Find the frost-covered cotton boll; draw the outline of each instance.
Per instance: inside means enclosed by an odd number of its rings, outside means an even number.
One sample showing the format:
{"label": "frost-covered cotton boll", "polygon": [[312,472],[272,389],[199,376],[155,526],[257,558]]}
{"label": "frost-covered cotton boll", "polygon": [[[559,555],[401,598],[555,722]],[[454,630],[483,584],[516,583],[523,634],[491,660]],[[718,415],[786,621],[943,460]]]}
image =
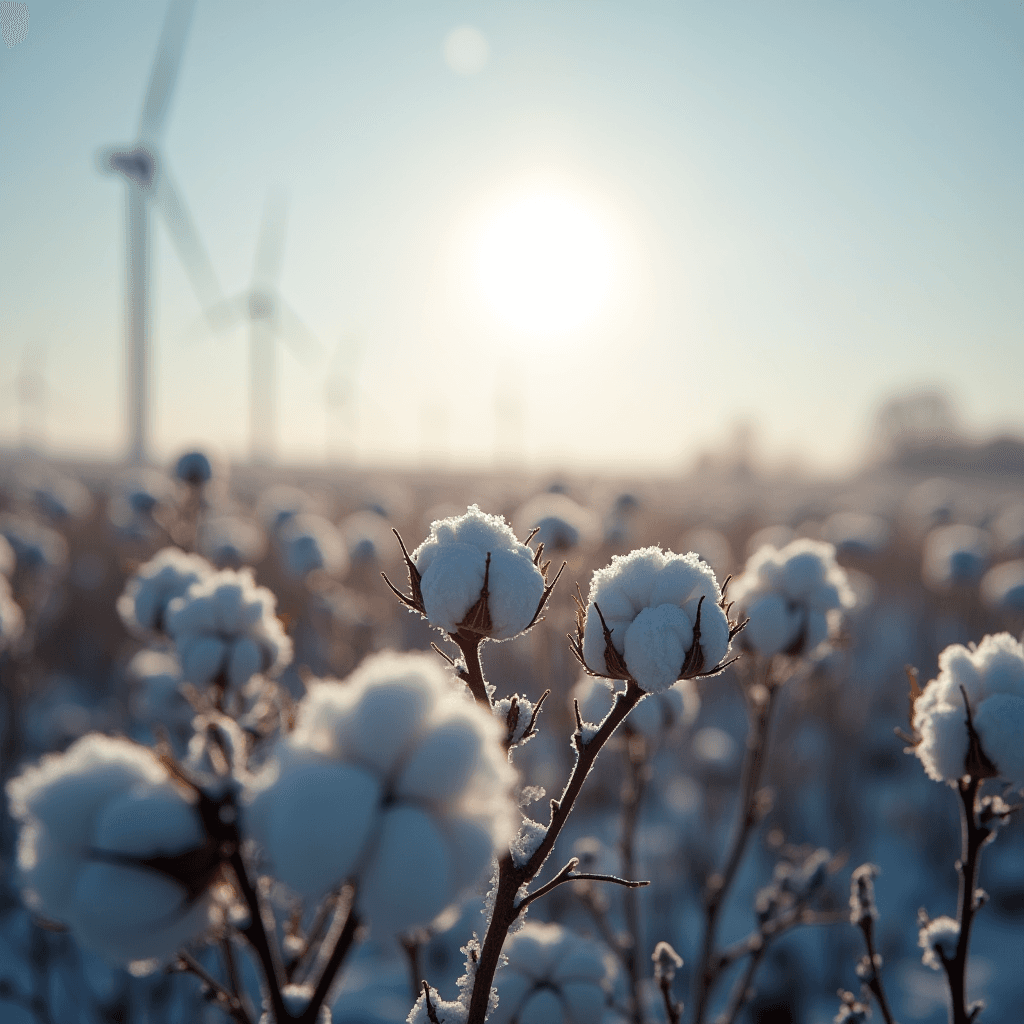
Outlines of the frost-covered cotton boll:
{"label": "frost-covered cotton boll", "polygon": [[209,482],[213,475],[213,468],[209,457],[201,451],[191,451],[183,454],[179,457],[175,465],[174,474],[178,480],[192,487],[198,487]]}
{"label": "frost-covered cotton boll", "polygon": [[340,528],[351,562],[358,565],[377,562],[390,557],[395,544],[395,539],[388,521],[375,511],[364,510],[353,513],[342,522]]}
{"label": "frost-covered cotton boll", "polygon": [[614,957],[604,946],[555,924],[546,924],[529,921],[508,939],[503,949],[509,961],[496,972],[494,982],[499,998],[498,1006],[488,1018],[489,1024],[592,1024],[601,1020],[609,1002],[616,969]]}
{"label": "frost-covered cotton boll", "polygon": [[1024,560],[1015,560],[998,565],[989,570],[982,579],[980,588],[982,600],[988,607],[998,611],[1019,613],[1024,611]]}
{"label": "frost-covered cotton boll", "polygon": [[316,900],[346,879],[356,879],[358,908],[381,933],[396,932],[428,923],[473,888],[490,865],[495,850],[509,842],[517,815],[511,795],[515,777],[502,745],[504,728],[488,711],[469,699],[452,675],[428,655],[384,652],[367,659],[345,682],[313,681],[298,707],[296,728],[278,743],[268,766],[247,797],[246,829],[259,843],[272,874],[305,899]]}
{"label": "frost-covered cotton boll", "polygon": [[[679,679],[714,674],[729,653],[732,627],[721,605],[721,593],[713,570],[694,553],[679,555],[650,546],[613,559],[610,565],[593,573],[578,654],[589,672],[609,678],[631,678],[645,691],[656,692],[668,689]],[[605,626],[610,633],[610,646],[606,643]]]}
{"label": "frost-covered cotton boll", "polygon": [[166,629],[165,618],[168,606],[172,600],[185,594],[190,586],[208,577],[212,571],[211,566],[202,558],[173,547],[167,547],[158,552],[154,557],[140,567],[129,580],[124,593],[118,599],[117,610],[125,626],[131,631],[162,632]]}
{"label": "frost-covered cotton boll", "polygon": [[[914,749],[929,776],[938,781],[955,782],[972,771],[967,763],[970,743],[963,692],[967,695],[975,730],[983,753],[998,776],[1018,787],[1024,786],[1024,648],[1011,634],[987,635],[974,650],[958,645],[949,646],[939,655],[939,675],[929,682],[914,703],[913,727],[919,740]],[[973,767],[980,775],[986,769],[984,764]]]}
{"label": "frost-covered cotton boll", "polygon": [[919,931],[919,946],[923,949],[922,960],[925,965],[937,970],[942,970],[942,957],[950,961],[955,955],[960,933],[958,922],[954,919],[944,915],[925,924]]}
{"label": "frost-covered cotton boll", "polygon": [[198,531],[197,548],[217,569],[228,568],[238,569],[246,565],[252,565],[263,556],[266,546],[264,535],[255,523],[237,516],[224,514],[211,517],[202,521]]}
{"label": "frost-covered cotton boll", "polygon": [[766,657],[781,653],[796,656],[811,653],[837,632],[843,611],[854,607],[856,598],[844,571],[835,561],[835,550],[830,543],[798,538],[779,550],[765,545],[749,558],[742,575],[732,583],[728,594],[739,617],[750,619],[740,636],[744,647]]}
{"label": "frost-covered cotton boll", "polygon": [[[424,614],[431,624],[452,634],[461,628],[495,641],[509,639],[526,630],[534,621],[545,593],[545,577],[534,561],[534,552],[519,541],[502,517],[484,513],[475,504],[463,515],[433,522],[427,539],[412,553],[411,560],[419,574]],[[480,605],[486,576],[487,604],[470,624],[467,614]]]}
{"label": "frost-covered cotton boll", "polygon": [[166,617],[166,628],[176,647],[184,678],[198,686],[218,681],[233,687],[241,686],[257,673],[274,676],[292,659],[292,644],[275,612],[276,598],[267,588],[256,586],[252,570],[221,570],[192,585],[187,592],[170,603]]}
{"label": "frost-covered cotton boll", "polygon": [[309,513],[300,513],[291,517],[281,525],[278,531],[278,543],[285,568],[289,575],[297,579],[303,579],[312,572],[320,570],[333,574],[342,574],[348,569],[348,558],[339,533],[332,523],[324,517]]}
{"label": "frost-covered cotton boll", "polygon": [[5,577],[0,574],[0,654],[14,646],[23,632],[24,624],[23,614],[11,595],[10,587]]}
{"label": "frost-covered cotton boll", "polygon": [[[678,726],[692,724],[700,710],[700,698],[692,681],[684,680],[662,691],[651,694],[642,700],[631,710],[625,723],[627,728],[653,741]],[[614,688],[611,681],[583,673],[572,692],[571,697],[578,701],[582,718],[587,723],[599,725],[607,715],[614,702]]]}
{"label": "frost-covered cotton boll", "polygon": [[947,589],[951,587],[977,584],[984,572],[989,562],[990,542],[989,535],[978,528],[966,525],[951,525],[934,528],[925,539],[922,572],[925,583],[936,589]]}
{"label": "frost-covered cotton boll", "polygon": [[[20,825],[18,852],[19,881],[29,907],[44,917],[66,925],[83,946],[118,964],[135,965],[166,960],[183,945],[201,935],[210,923],[212,902],[206,891],[215,874],[216,858],[211,854],[206,871],[186,873],[184,864],[204,861],[197,851],[209,849],[209,841],[194,801],[171,778],[164,766],[148,748],[123,740],[90,733],[61,754],[48,756],[7,784],[11,813]],[[160,867],[140,862],[160,857]]]}
{"label": "frost-covered cotton boll", "polygon": [[521,507],[514,517],[517,532],[524,537],[536,529],[535,542],[543,544],[548,554],[588,545],[597,537],[599,526],[596,516],[566,495],[557,493],[544,493],[532,498]]}
{"label": "frost-covered cotton boll", "polygon": [[173,493],[171,481],[161,472],[149,469],[139,469],[125,476],[119,483],[119,495],[132,511],[143,516],[151,515],[159,505],[167,503],[171,500]]}

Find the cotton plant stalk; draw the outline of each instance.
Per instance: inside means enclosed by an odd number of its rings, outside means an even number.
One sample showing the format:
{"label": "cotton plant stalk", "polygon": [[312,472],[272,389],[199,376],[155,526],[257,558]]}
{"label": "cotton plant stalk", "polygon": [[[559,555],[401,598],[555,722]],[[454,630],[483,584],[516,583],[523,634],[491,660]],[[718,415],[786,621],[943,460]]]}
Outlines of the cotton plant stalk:
{"label": "cotton plant stalk", "polygon": [[[616,559],[593,575],[588,602],[579,597],[576,635],[569,638],[574,653],[586,672],[623,683],[601,723],[586,723],[575,705],[576,728],[570,740],[577,757],[560,797],[551,800],[547,825],[526,819],[509,851],[499,858],[488,924],[482,943],[472,948],[459,1018],[469,1024],[483,1024],[494,1002],[493,983],[509,933],[531,903],[564,882],[592,878],[636,887],[645,882],[577,872],[578,860],[574,857],[545,884],[530,891],[554,847],[598,754],[635,706],[649,693],[663,691],[678,681],[716,674],[725,668],[731,643],[740,625],[732,622],[713,573],[692,553],[684,557],[650,547]],[[538,621],[552,589],[541,566],[542,548],[535,553],[517,541],[504,521],[471,506],[464,516],[433,523],[429,537],[411,556],[402,544],[409,576],[409,595],[388,584],[403,603],[450,637],[459,647],[465,660],[458,669],[477,702],[493,708],[493,689],[486,681],[479,656],[482,640],[506,640],[530,628]],[[409,1020],[430,1020],[428,986]]]}

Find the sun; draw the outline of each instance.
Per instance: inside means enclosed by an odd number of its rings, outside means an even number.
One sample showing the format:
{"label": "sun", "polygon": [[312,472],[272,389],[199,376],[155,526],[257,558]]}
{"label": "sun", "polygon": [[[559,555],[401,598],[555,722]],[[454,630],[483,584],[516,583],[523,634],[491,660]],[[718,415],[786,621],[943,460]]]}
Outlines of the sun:
{"label": "sun", "polygon": [[617,272],[613,243],[600,217],[581,199],[568,192],[534,191],[508,202],[484,217],[478,234],[474,262],[476,283],[490,311],[515,331],[536,335],[556,335],[576,330],[595,318],[608,303]]}

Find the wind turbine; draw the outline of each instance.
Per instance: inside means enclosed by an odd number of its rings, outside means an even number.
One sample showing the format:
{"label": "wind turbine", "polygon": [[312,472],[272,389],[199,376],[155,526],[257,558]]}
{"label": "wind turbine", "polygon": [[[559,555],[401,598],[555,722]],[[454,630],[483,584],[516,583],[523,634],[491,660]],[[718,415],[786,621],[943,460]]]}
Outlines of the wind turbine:
{"label": "wind turbine", "polygon": [[126,187],[126,294],[126,354],[128,445],[129,462],[136,464],[147,462],[149,431],[151,276],[150,205],[155,205],[160,212],[204,310],[217,301],[220,292],[213,269],[188,212],[175,187],[159,145],[196,0],[170,0],[140,117],[137,140],[127,147],[111,147],[99,153],[102,170],[123,176]]}
{"label": "wind turbine", "polygon": [[289,342],[298,356],[305,358],[319,355],[320,345],[279,291],[278,284],[283,260],[286,214],[286,201],[280,193],[271,193],[266,202],[254,262],[252,279],[248,289],[210,308],[207,316],[213,324],[222,329],[241,320],[248,320],[250,332],[250,455],[253,462],[266,465],[273,462],[276,449],[277,425],[276,378],[276,343],[279,338]]}

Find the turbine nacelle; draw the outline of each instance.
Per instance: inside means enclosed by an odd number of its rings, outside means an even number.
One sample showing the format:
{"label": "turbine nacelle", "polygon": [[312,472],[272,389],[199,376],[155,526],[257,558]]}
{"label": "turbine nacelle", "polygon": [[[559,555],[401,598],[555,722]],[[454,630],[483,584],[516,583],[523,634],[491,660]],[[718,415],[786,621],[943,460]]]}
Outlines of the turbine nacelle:
{"label": "turbine nacelle", "polygon": [[137,186],[147,191],[151,189],[157,173],[157,162],[155,154],[144,146],[139,145],[131,149],[108,149],[101,154],[101,166],[107,173],[118,173]]}

